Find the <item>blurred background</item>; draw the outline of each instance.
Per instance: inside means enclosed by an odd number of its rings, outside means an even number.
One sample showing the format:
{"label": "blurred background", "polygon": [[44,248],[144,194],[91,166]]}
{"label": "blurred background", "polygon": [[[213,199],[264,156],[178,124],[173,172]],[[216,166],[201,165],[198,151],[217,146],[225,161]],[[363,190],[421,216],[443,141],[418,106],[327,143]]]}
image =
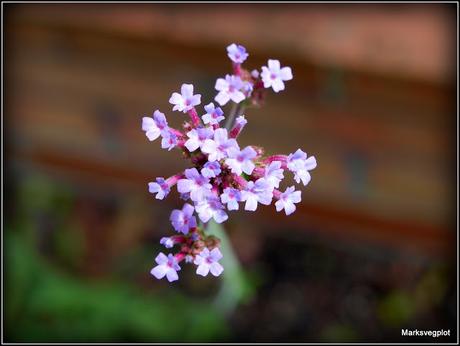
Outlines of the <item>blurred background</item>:
{"label": "blurred background", "polygon": [[[393,4],[389,5],[341,4],[4,4],[4,112],[5,176],[4,245],[5,253],[4,322],[5,342],[116,342],[199,342],[336,342],[455,341],[457,332],[456,239],[456,8],[454,4]],[[319,160],[296,213],[289,217],[263,206],[257,213],[233,212],[225,226],[245,274],[230,282],[196,276],[192,266],[183,266],[179,283],[160,282],[148,274],[160,249],[159,238],[172,232],[168,219],[170,211],[182,204],[174,192],[166,201],[157,201],[147,191],[147,183],[158,176],[169,176],[188,166],[177,151],[162,151],[158,142],[149,142],[141,130],[141,118],[160,108],[174,126],[183,120],[181,113],[172,113],[168,98],[184,82],[193,83],[206,105],[215,96],[214,81],[232,70],[224,47],[233,42],[245,45],[250,55],[245,65],[249,70],[264,65],[269,57],[293,68],[294,78],[280,94],[269,93],[264,108],[247,110],[248,123],[239,143],[263,145],[268,153],[289,153],[301,148]],[[451,329],[451,337],[421,339],[401,337],[401,329]],[[238,302],[230,309],[221,309],[216,298],[226,286],[238,291]]]}

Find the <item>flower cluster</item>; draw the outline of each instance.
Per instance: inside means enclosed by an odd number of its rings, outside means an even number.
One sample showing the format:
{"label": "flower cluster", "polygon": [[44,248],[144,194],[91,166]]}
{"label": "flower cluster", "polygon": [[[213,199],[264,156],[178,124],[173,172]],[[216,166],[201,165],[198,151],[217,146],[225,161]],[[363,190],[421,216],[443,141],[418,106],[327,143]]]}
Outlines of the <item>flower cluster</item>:
{"label": "flower cluster", "polygon": [[[234,72],[216,80],[215,88],[218,93],[213,100],[219,104],[209,103],[200,112],[201,94],[194,94],[194,86],[190,84],[183,84],[180,91],[172,94],[169,101],[173,106],[172,110],[182,112],[188,116],[180,130],[170,127],[164,114],[156,109],[151,117],[142,117],[142,129],[151,142],[161,137],[161,147],[170,150],[175,148],[181,151],[185,157],[191,161],[191,167],[166,179],[161,177],[148,184],[149,190],[157,199],[163,200],[175,186],[182,199],[186,201],[181,209],[173,210],[170,217],[171,224],[177,233],[169,237],[164,237],[159,241],[167,250],[177,246],[178,250],[174,255],[161,253],[155,259],[157,264],[151,271],[152,275],[159,279],[166,277],[169,282],[177,280],[181,261],[197,265],[196,274],[204,276],[211,275],[218,276],[225,270],[219,262],[222,257],[219,247],[221,241],[214,236],[206,234],[206,225],[211,219],[220,224],[228,220],[228,212],[242,208],[247,211],[256,211],[259,204],[268,205],[274,202],[277,211],[284,211],[286,215],[292,214],[301,200],[301,192],[293,186],[287,187],[284,191],[280,190],[280,183],[283,179],[286,171],[292,172],[295,182],[307,185],[311,178],[310,173],[316,166],[316,159],[300,149],[288,155],[278,155],[266,156],[263,149],[252,145],[241,147],[236,139],[248,122],[243,114],[244,106],[259,105],[267,88],[272,88],[275,93],[285,89],[284,82],[293,78],[291,67],[281,67],[279,60],[268,60],[267,66],[250,72],[242,67],[242,63],[249,57],[244,46],[232,44],[227,49],[228,56],[232,62]],[[236,105],[227,117],[226,126],[221,126],[222,121],[226,118],[220,106],[226,105],[230,100]]]}

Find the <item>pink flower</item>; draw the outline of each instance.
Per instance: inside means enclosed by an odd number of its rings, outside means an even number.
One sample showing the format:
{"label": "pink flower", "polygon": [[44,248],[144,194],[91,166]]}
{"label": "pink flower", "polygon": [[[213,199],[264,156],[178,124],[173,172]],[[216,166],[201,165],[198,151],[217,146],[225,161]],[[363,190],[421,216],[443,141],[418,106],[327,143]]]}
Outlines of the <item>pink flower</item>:
{"label": "pink flower", "polygon": [[272,187],[277,188],[279,187],[279,184],[284,177],[283,172],[285,171],[280,167],[282,166],[282,162],[278,161],[272,161],[270,164],[265,167],[265,172],[264,176],[266,180]]}
{"label": "pink flower", "polygon": [[245,88],[245,84],[239,76],[230,75],[226,75],[225,79],[221,78],[217,79],[215,86],[215,89],[219,92],[215,98],[215,101],[219,103],[222,107],[226,104],[231,100],[236,103],[240,103],[242,101],[246,98],[245,94],[241,90]]}
{"label": "pink flower", "polygon": [[227,209],[230,210],[238,210],[239,206],[238,202],[242,200],[240,190],[233,188],[227,187],[229,188],[225,188],[221,196],[221,200],[223,204],[227,204]]}
{"label": "pink flower", "polygon": [[247,58],[248,57],[248,53],[246,51],[245,47],[241,46],[242,45],[237,45],[233,43],[234,44],[229,45],[227,48],[228,57],[235,63],[240,64],[244,62]]}
{"label": "pink flower", "polygon": [[311,155],[307,160],[307,154],[300,149],[299,149],[294,153],[289,155],[287,161],[287,167],[290,171],[294,173],[294,178],[297,183],[301,182],[306,186],[310,182],[311,178],[309,171],[314,169],[317,165],[315,157]]}
{"label": "pink flower", "polygon": [[194,87],[192,84],[182,84],[181,89],[181,94],[174,92],[169,99],[169,103],[174,104],[173,111],[180,111],[185,113],[193,109],[197,105],[201,104],[201,95],[199,94],[193,95],[193,91]]}
{"label": "pink flower", "polygon": [[296,207],[294,203],[299,203],[301,200],[301,191],[295,191],[295,186],[290,186],[292,187],[287,188],[284,193],[281,193],[278,200],[275,204],[276,209],[278,212],[284,209],[287,216],[293,213],[296,209]]}
{"label": "pink flower", "polygon": [[168,124],[164,114],[158,110],[155,110],[153,117],[142,117],[142,130],[145,131],[147,138],[151,141],[157,139],[164,130],[168,129]]}
{"label": "pink flower", "polygon": [[219,107],[215,108],[214,104],[212,102],[210,103],[204,107],[206,112],[202,117],[204,124],[216,125],[224,119],[223,112],[221,108]]}
{"label": "pink flower", "polygon": [[164,178],[160,177],[158,177],[157,179],[156,177],[156,182],[149,182],[148,184],[149,192],[153,194],[156,194],[156,199],[162,200],[163,199],[168,195],[170,191],[170,187],[168,183],[166,182]]}
{"label": "pink flower", "polygon": [[218,276],[225,270],[222,266],[218,261],[223,257],[219,249],[215,248],[211,251],[207,248],[205,248],[195,257],[194,264],[198,265],[196,273],[202,276],[207,276],[210,271],[213,276]]}
{"label": "pink flower", "polygon": [[168,281],[171,282],[178,280],[178,276],[177,272],[181,269],[175,257],[171,254],[166,255],[162,253],[159,253],[155,260],[158,265],[152,269],[150,273],[158,279],[161,279],[166,276]]}
{"label": "pink flower", "polygon": [[209,139],[205,140],[205,141],[202,147],[202,152],[208,154],[208,159],[210,162],[214,161],[218,161],[228,156],[228,150],[231,148],[238,148],[238,145],[235,139],[228,139],[227,129],[220,128],[215,131],[213,140]]}
{"label": "pink flower", "polygon": [[209,195],[205,198],[204,198],[196,204],[195,209],[197,211],[198,215],[202,222],[207,223],[212,217],[216,223],[222,223],[228,219],[228,216],[224,209],[225,209],[217,196]]}
{"label": "pink flower", "polygon": [[177,188],[180,194],[190,193],[190,197],[193,201],[198,202],[204,199],[206,195],[211,192],[211,184],[209,184],[209,179],[204,177],[200,174],[196,168],[185,169],[185,176],[186,178],[178,180],[177,184]]}
{"label": "pink flower", "polygon": [[191,204],[185,203],[181,211],[176,209],[171,212],[170,220],[175,230],[184,234],[188,234],[190,229],[196,227],[197,225],[195,216],[193,216],[194,208]]}
{"label": "pink flower", "polygon": [[250,181],[247,184],[246,188],[242,192],[242,201],[246,201],[245,206],[245,210],[250,211],[256,211],[258,203],[268,205],[271,203],[273,196],[273,189],[270,185],[264,178],[259,178],[256,182]]}
{"label": "pink flower", "polygon": [[268,62],[268,67],[264,66],[262,67],[262,71],[261,75],[263,83],[265,88],[269,88],[272,87],[275,92],[278,92],[285,89],[284,81],[291,80],[293,77],[292,72],[290,67],[285,67],[281,68],[279,60],[273,60],[269,59]]}
{"label": "pink flower", "polygon": [[204,177],[209,178],[214,178],[221,173],[221,169],[220,165],[218,161],[215,161],[211,162],[206,162],[203,167],[201,171],[201,173]]}
{"label": "pink flower", "polygon": [[187,133],[187,137],[189,138],[185,143],[185,147],[191,152],[192,152],[201,147],[206,139],[209,139],[213,137],[213,130],[210,128],[195,128],[197,129],[193,129]]}
{"label": "pink flower", "polygon": [[225,161],[226,165],[230,167],[232,172],[238,175],[242,175],[242,171],[248,175],[251,175],[255,165],[252,161],[257,155],[257,153],[252,147],[248,146],[241,151],[234,147],[228,150],[228,157]]}
{"label": "pink flower", "polygon": [[173,150],[171,149],[175,148],[178,143],[178,139],[175,133],[174,133],[168,129],[162,132],[162,140],[161,145],[162,149],[168,149],[168,151]]}

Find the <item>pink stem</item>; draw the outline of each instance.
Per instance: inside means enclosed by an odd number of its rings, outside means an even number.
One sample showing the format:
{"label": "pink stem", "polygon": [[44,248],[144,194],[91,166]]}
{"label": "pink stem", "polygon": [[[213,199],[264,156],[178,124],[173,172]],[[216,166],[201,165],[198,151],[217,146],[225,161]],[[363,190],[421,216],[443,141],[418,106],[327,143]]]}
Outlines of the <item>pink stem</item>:
{"label": "pink stem", "polygon": [[273,195],[276,199],[280,199],[282,192],[276,189],[273,190]]}
{"label": "pink stem", "polygon": [[246,186],[247,185],[247,181],[242,177],[238,175],[234,174],[232,174],[233,181],[235,181],[240,188],[244,189]]}
{"label": "pink stem", "polygon": [[194,107],[188,111],[188,113],[191,119],[193,126],[196,127],[200,124],[200,118],[197,113],[196,109]]}
{"label": "pink stem", "polygon": [[287,155],[272,155],[264,160],[265,163],[269,164],[274,161],[279,161],[283,164],[280,166],[284,169],[288,168],[287,167],[287,159],[288,159]]}
{"label": "pink stem", "polygon": [[180,252],[175,255],[176,260],[178,263],[182,261],[185,258],[186,254],[182,252]]}
{"label": "pink stem", "polygon": [[175,134],[178,137],[184,137],[184,134],[180,131],[176,129],[172,128],[169,128],[169,130],[170,132]]}
{"label": "pink stem", "polygon": [[241,64],[237,63],[233,63],[233,70],[235,75],[240,76],[241,76]]}
{"label": "pink stem", "polygon": [[238,136],[241,132],[245,125],[246,124],[238,123],[232,128],[232,129],[229,134],[229,138],[237,138]]}
{"label": "pink stem", "polygon": [[171,187],[174,186],[177,182],[178,180],[183,178],[184,177],[184,173],[179,173],[177,174],[172,176],[167,179],[166,182],[170,188]]}
{"label": "pink stem", "polygon": [[173,236],[171,237],[175,244],[180,243],[185,243],[187,238],[183,236],[179,235],[175,236]]}
{"label": "pink stem", "polygon": [[265,168],[259,167],[255,167],[253,171],[251,176],[256,180],[264,176],[265,172]]}

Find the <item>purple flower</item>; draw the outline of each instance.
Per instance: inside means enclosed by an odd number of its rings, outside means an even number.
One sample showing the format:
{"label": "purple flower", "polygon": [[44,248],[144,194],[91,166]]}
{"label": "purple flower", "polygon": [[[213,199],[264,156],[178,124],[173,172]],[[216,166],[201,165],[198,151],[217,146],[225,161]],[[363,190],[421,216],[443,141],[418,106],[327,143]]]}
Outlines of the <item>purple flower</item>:
{"label": "purple flower", "polygon": [[177,188],[179,193],[190,193],[190,197],[192,201],[198,202],[204,199],[205,196],[210,193],[212,187],[209,183],[209,179],[204,177],[200,174],[196,168],[185,169],[185,175],[186,179],[182,179],[178,180],[177,184]]}
{"label": "purple flower", "polygon": [[190,229],[197,226],[195,216],[193,216],[194,208],[191,204],[186,203],[181,210],[176,209],[171,212],[170,220],[175,230],[184,234],[188,234]]}
{"label": "purple flower", "polygon": [[290,67],[285,67],[281,68],[279,60],[273,60],[269,59],[268,62],[268,68],[265,66],[262,67],[262,71],[261,75],[265,88],[269,88],[272,87],[275,92],[278,92],[285,89],[284,81],[291,80],[293,77],[292,72]]}
{"label": "purple flower", "polygon": [[172,248],[174,246],[175,242],[173,238],[171,237],[162,237],[160,240],[160,244],[165,246],[167,248]]}
{"label": "purple flower", "polygon": [[311,155],[307,160],[307,154],[300,149],[299,149],[294,153],[289,155],[287,161],[287,166],[289,170],[295,174],[294,177],[295,181],[298,183],[302,180],[303,185],[307,185],[311,179],[311,174],[310,176],[309,170],[313,170],[317,165],[315,157]]}
{"label": "purple flower", "polygon": [[290,169],[294,169],[295,167],[299,167],[302,165],[302,161],[305,161],[307,157],[307,154],[300,149],[296,149],[298,150],[294,153],[289,154],[288,159],[287,157],[288,168]]}
{"label": "purple flower", "polygon": [[174,92],[169,99],[169,103],[174,104],[173,111],[180,111],[185,113],[190,110],[195,106],[201,104],[201,95],[199,94],[193,95],[193,90],[194,88],[192,84],[182,84],[181,89],[181,94]]}
{"label": "purple flower", "polygon": [[215,89],[219,92],[215,98],[215,101],[219,103],[222,106],[226,104],[230,100],[236,103],[240,103],[242,101],[246,98],[243,92],[241,92],[245,85],[239,76],[230,75],[226,75],[225,79],[221,78],[217,79],[215,86]]}
{"label": "purple flower", "polygon": [[166,276],[168,281],[171,282],[178,280],[178,276],[177,272],[181,269],[175,257],[171,254],[166,255],[161,252],[156,258],[155,260],[158,265],[152,269],[150,273],[158,279],[161,279]]}
{"label": "purple flower", "polygon": [[238,145],[235,139],[228,139],[228,134],[226,129],[220,128],[214,131],[214,140],[207,139],[202,146],[202,152],[208,154],[208,160],[211,162],[220,160],[227,157],[227,153],[230,148],[238,148]]}
{"label": "purple flower", "polygon": [[203,167],[201,171],[201,173],[204,177],[209,178],[213,178],[217,176],[221,173],[221,169],[220,165],[218,161],[214,161],[212,162],[206,162]]}
{"label": "purple flower", "polygon": [[196,204],[195,208],[202,222],[206,223],[213,217],[214,221],[220,224],[228,219],[228,216],[224,210],[224,207],[220,201],[219,198],[213,195],[209,195]]}
{"label": "purple flower", "polygon": [[268,206],[271,202],[273,197],[273,188],[264,178],[260,178],[254,183],[253,181],[249,181],[246,187],[242,192],[242,201],[246,201],[245,206],[245,210],[252,211],[256,210],[259,202],[260,203]]}
{"label": "purple flower", "polygon": [[257,153],[252,147],[248,146],[241,151],[236,148],[230,148],[228,151],[228,157],[225,162],[231,169],[232,172],[240,176],[243,172],[249,175],[251,174],[255,167],[255,165],[252,161],[257,155]]}
{"label": "purple flower", "polygon": [[196,272],[198,275],[207,276],[210,271],[213,276],[218,276],[222,273],[224,269],[218,261],[223,257],[219,249],[215,248],[209,252],[208,248],[204,248],[199,254],[195,256],[194,264],[199,265]]}
{"label": "purple flower", "polygon": [[219,107],[215,108],[214,104],[212,102],[207,105],[204,108],[206,112],[202,117],[204,124],[216,125],[217,124],[225,118],[223,115],[223,110]]}
{"label": "purple flower", "polygon": [[235,63],[240,64],[242,63],[247,59],[248,55],[245,48],[241,45],[237,45],[233,43],[234,44],[229,45],[227,48],[228,57]]}
{"label": "purple flower", "polygon": [[153,194],[157,193],[156,194],[156,199],[162,200],[163,199],[168,195],[170,191],[170,187],[168,183],[166,182],[164,178],[160,177],[158,177],[157,179],[156,177],[156,182],[149,182],[148,184],[149,192]]}
{"label": "purple flower", "polygon": [[296,209],[296,207],[294,203],[299,203],[301,200],[301,191],[295,191],[295,186],[290,186],[292,187],[287,188],[283,194],[282,192],[278,200],[275,204],[277,212],[278,211],[282,211],[280,210],[284,209],[287,216],[293,213]]}
{"label": "purple flower", "polygon": [[169,151],[175,147],[178,143],[177,136],[172,132],[168,130],[166,130],[162,132],[162,140],[161,145],[162,149],[168,149],[168,151]]}
{"label": "purple flower", "polygon": [[241,194],[240,190],[233,188],[229,187],[224,189],[223,194],[221,194],[221,199],[222,203],[227,204],[228,211],[229,210],[238,210],[239,206],[238,202],[241,201]]}
{"label": "purple flower", "polygon": [[285,171],[280,167],[282,166],[282,162],[278,161],[272,161],[270,164],[265,167],[265,172],[264,176],[266,180],[272,187],[276,188],[280,187],[279,186],[280,181],[284,178],[283,172]]}
{"label": "purple flower", "polygon": [[168,124],[165,115],[161,112],[159,110],[155,110],[153,117],[142,117],[142,130],[146,132],[147,137],[151,142],[158,138],[163,131],[168,128]]}
{"label": "purple flower", "polygon": [[197,129],[193,129],[187,133],[187,137],[189,138],[184,144],[187,149],[191,152],[192,152],[201,147],[205,140],[213,137],[213,130],[210,128],[195,128]]}

